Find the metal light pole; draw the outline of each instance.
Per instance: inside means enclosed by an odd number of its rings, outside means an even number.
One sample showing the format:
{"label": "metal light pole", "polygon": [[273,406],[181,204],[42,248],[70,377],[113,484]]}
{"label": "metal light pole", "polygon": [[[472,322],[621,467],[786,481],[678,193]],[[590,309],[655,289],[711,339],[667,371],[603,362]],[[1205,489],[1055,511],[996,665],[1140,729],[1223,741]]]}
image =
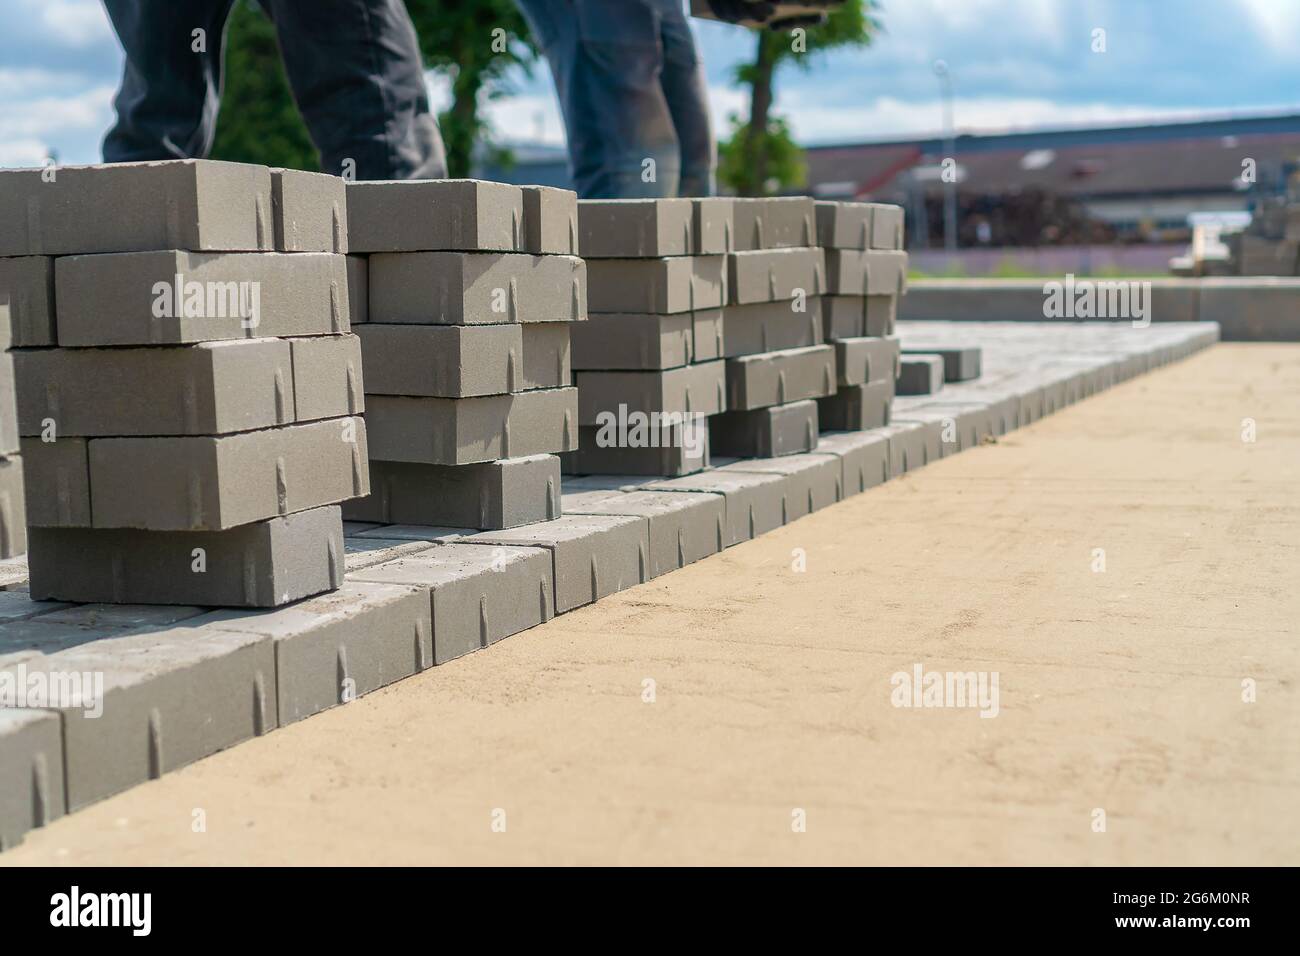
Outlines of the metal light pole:
{"label": "metal light pole", "polygon": [[939,79],[943,104],[945,148],[946,154],[944,159],[952,159],[953,165],[951,181],[944,179],[944,202],[945,248],[948,252],[955,252],[957,248],[957,192],[955,154],[955,133],[952,78],[946,61],[938,58],[933,65],[933,71]]}

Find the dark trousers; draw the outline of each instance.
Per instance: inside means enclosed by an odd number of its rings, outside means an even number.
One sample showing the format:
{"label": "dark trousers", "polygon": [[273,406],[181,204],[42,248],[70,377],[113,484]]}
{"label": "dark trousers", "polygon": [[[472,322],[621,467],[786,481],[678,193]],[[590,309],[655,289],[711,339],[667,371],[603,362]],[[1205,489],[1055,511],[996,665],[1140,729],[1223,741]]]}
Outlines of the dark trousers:
{"label": "dark trousers", "polygon": [[[436,121],[430,110],[416,34],[402,0],[262,0],[261,4],[274,23],[289,83],[325,170],[339,176],[350,169],[356,179],[442,178],[446,176],[445,156]],[[207,156],[214,139],[222,85],[222,51],[225,27],[234,0],[104,0],[126,55],[123,80],[115,101],[117,120],[102,144],[105,162],[118,162]],[[202,30],[202,51],[197,51],[196,30]]]}
{"label": "dark trousers", "polygon": [[566,126],[571,168],[576,190],[582,198],[620,198],[712,195],[717,156],[710,124],[703,71],[680,0],[516,0],[550,64]]}

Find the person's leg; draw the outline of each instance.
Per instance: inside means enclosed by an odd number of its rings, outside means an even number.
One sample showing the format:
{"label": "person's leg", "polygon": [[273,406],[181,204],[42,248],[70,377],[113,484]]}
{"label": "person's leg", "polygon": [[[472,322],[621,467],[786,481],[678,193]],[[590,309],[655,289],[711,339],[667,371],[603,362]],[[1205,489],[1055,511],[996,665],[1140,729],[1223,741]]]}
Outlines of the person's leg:
{"label": "person's leg", "polygon": [[660,83],[663,50],[659,35],[658,0],[518,0],[550,62],[566,127],[574,186],[581,198],[619,198],[676,196],[680,171],[680,148]]}
{"label": "person's leg", "polygon": [[122,82],[114,101],[117,120],[104,139],[102,149],[105,162],[149,161],[207,156],[214,138],[220,96],[223,31],[234,0],[105,0],[106,9],[126,55]]}
{"label": "person's leg", "polygon": [[659,0],[662,10],[661,34],[664,52],[661,82],[664,94],[680,144],[681,170],[678,194],[682,196],[711,196],[716,190],[716,146],[712,131],[703,65],[698,55],[689,24],[678,0]]}
{"label": "person's leg", "polygon": [[264,6],[275,25],[288,79],[325,171],[361,180],[435,178],[446,177],[445,153],[436,122],[430,108],[416,33],[402,0],[264,0]]}

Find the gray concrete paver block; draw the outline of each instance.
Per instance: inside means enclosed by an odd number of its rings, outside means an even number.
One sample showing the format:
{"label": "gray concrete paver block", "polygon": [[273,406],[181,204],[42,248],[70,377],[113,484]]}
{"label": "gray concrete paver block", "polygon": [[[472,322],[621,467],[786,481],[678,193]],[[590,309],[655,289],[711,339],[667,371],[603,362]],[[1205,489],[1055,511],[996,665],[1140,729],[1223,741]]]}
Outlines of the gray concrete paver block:
{"label": "gray concrete paver block", "polygon": [[837,384],[842,385],[856,385],[886,379],[896,379],[899,369],[900,341],[895,337],[857,337],[837,340],[834,344],[836,352]]}
{"label": "gray concrete paver block", "polygon": [[579,248],[584,258],[650,258],[692,255],[695,251],[693,240],[693,205],[690,199],[605,199],[583,200],[578,203]]}
{"label": "gray concrete paver block", "polygon": [[871,245],[872,249],[901,250],[904,246],[904,211],[901,206],[886,204],[876,204],[872,203],[872,234]]}
{"label": "gray concrete paver block", "polygon": [[461,541],[438,545],[418,554],[356,572],[354,580],[423,587],[429,597],[433,630],[433,663],[441,664],[551,619],[555,613],[555,579],[551,554],[543,547],[517,547],[505,542],[491,547],[466,543],[480,536],[472,536]]}
{"label": "gray concrete paver block", "polygon": [[882,426],[874,431],[886,435],[889,443],[890,478],[896,478],[909,471],[922,467],[928,460],[926,424],[919,421],[908,421]]}
{"label": "gray concrete paver block", "polygon": [[816,402],[811,399],[752,410],[728,412],[711,418],[709,424],[711,450],[715,455],[764,458],[814,451],[817,447],[819,428]]}
{"label": "gray concrete paver block", "polygon": [[369,322],[449,325],[584,321],[587,315],[588,265],[581,259],[572,256],[432,251],[372,255],[368,262]]}
{"label": "gray concrete paver block", "polygon": [[[791,300],[726,306],[722,311],[723,317],[725,346],[722,352],[729,358],[821,344],[823,340],[823,323],[822,296],[813,296],[800,303]],[[795,304],[803,304],[803,311],[795,311]]]}
{"label": "gray concrete paver block", "polygon": [[733,201],[734,240],[733,244],[736,251],[770,250],[797,247],[811,247],[817,245],[815,201],[807,197],[773,197],[774,198],[738,199]]}
{"label": "gray concrete paver block", "polygon": [[346,284],[348,295],[350,325],[354,326],[369,322],[368,257],[348,254],[345,265]]}
{"label": "gray concrete paver block", "polygon": [[867,203],[838,201],[817,201],[815,205],[817,232],[817,244],[825,248],[860,249],[871,249],[872,235],[872,205]]}
{"label": "gray concrete paver block", "polygon": [[524,251],[535,254],[579,255],[579,228],[577,196],[573,191],[545,186],[527,185],[521,187],[523,203]]}
{"label": "gray concrete paver block", "polygon": [[345,185],[344,180],[333,175],[272,167],[271,174],[275,248],[281,252],[324,252],[344,254],[348,252]]}
{"label": "gray concrete paver block", "polygon": [[860,493],[889,479],[889,437],[874,430],[869,431],[825,432],[820,436],[817,448],[818,453],[834,454],[842,461],[842,487],[844,496]]}
{"label": "gray concrete paver block", "polygon": [[336,588],[342,581],[344,570],[344,546],[339,508],[328,506],[218,532],[192,532],[90,529],[82,528],[31,528],[29,545],[30,590],[33,598],[88,602],[271,607]]}
{"label": "gray concrete paver block", "polygon": [[384,584],[354,579],[345,582],[339,590],[272,611],[216,611],[193,623],[213,628],[268,637],[274,642],[276,694],[280,727],[369,693],[433,665],[433,628],[428,590],[419,586]]}
{"label": "gray concrete paver block", "polygon": [[819,399],[819,421],[823,429],[852,431],[881,427],[890,423],[890,409],[894,396],[895,382],[891,379],[883,379],[869,384],[842,387],[832,395]]}
{"label": "gray concrete paver block", "polygon": [[[295,378],[290,343],[274,337],[159,348],[62,348],[25,350],[13,353],[19,374],[18,407],[21,434],[38,437],[52,422],[56,436],[115,436],[217,435],[279,426],[295,420]],[[326,343],[346,337],[324,336]]]}
{"label": "gray concrete paver block", "polygon": [[669,315],[646,314],[592,313],[587,322],[575,325],[571,330],[573,368],[580,370],[649,370],[673,368],[687,364],[695,358],[695,333],[694,316],[701,314],[688,312]]}
{"label": "gray concrete paver block", "polygon": [[31,619],[54,611],[73,607],[66,602],[33,600],[27,590],[0,590],[0,623]]}
{"label": "gray concrete paver block", "polygon": [[695,255],[709,255],[733,251],[734,214],[734,199],[727,197],[692,198],[693,214],[692,218],[693,242],[691,253]]}
{"label": "gray concrete paver block", "polygon": [[557,518],[560,514],[560,461],[554,454],[451,466],[377,461],[371,462],[371,496],[344,504],[345,517],[389,523],[472,528],[487,530],[508,528]]}
{"label": "gray concrete paver block", "polygon": [[788,248],[735,252],[727,255],[728,271],[728,304],[744,304],[788,300],[799,297],[806,302],[809,297],[822,295],[830,290],[827,284],[826,253],[818,247],[805,248]]}
{"label": "gray concrete paver block", "polygon": [[41,493],[26,497],[26,520],[30,526],[58,526],[89,527],[92,520],[87,440],[80,438],[65,438],[52,442],[45,442],[37,438],[23,438],[22,443],[22,468],[25,485],[41,489]]}
{"label": "gray concrete paver block", "polygon": [[906,288],[907,254],[901,251],[834,249],[826,251],[826,290],[832,295],[902,295]]}
{"label": "gray concrete paver block", "polygon": [[722,308],[696,309],[691,313],[694,355],[692,360],[696,362],[710,361],[724,357],[726,351],[724,314]]}
{"label": "gray concrete paver block", "polygon": [[57,714],[41,710],[0,707],[0,851],[15,847],[28,831],[44,826],[66,813],[63,773],[63,745],[60,719]]}
{"label": "gray concrete paver block", "polygon": [[658,576],[723,550],[725,531],[725,499],[719,495],[643,491],[587,490],[566,493],[563,497],[564,514],[625,515],[644,517],[648,524],[649,558],[649,578]]}
{"label": "gray concrete paver block", "polygon": [[353,334],[288,339],[292,351],[295,415],[296,422],[304,422],[358,415],[364,411],[364,384],[362,374],[362,355],[360,338]]}
{"label": "gray concrete paver block", "polygon": [[601,427],[583,425],[579,430],[579,447],[565,471],[566,474],[626,474],[652,476],[669,476],[690,474],[709,467],[710,457],[707,420],[701,419],[698,423],[673,425],[645,431],[644,442],[633,445],[628,442],[619,445],[618,436]]}
{"label": "gray concrete paver block", "polygon": [[653,371],[580,371],[576,374],[579,402],[579,424],[584,425],[601,425],[603,416],[611,415],[620,420],[627,414],[639,412],[649,415],[653,413],[684,415],[712,415],[727,409],[726,389],[728,373],[722,360]]}
{"label": "gray concrete paver block", "polygon": [[181,249],[195,251],[252,251],[273,249],[270,172],[267,168],[248,164],[189,159],[171,161],[58,167],[51,181],[45,168],[0,170],[0,221],[21,226],[0,233],[0,256],[56,255]]}
{"label": "gray concrete paver block", "polygon": [[571,364],[572,360],[571,331],[574,327],[585,328],[589,322],[572,324],[566,323],[531,323],[522,326],[522,376],[518,390],[527,390],[567,387],[573,385]]}
{"label": "gray concrete paver block", "polygon": [[843,463],[835,454],[803,453],[772,458],[750,458],[728,463],[718,469],[723,472],[742,472],[782,475],[785,479],[785,524],[843,499]]}
{"label": "gray concrete paver block", "polygon": [[11,258],[0,258],[0,300],[8,295],[11,327],[11,344],[15,347],[34,347],[55,345],[55,314],[54,258],[47,256],[24,256]]}
{"label": "gray concrete paver block", "polygon": [[721,307],[727,299],[727,255],[629,259],[593,259],[588,262],[587,274],[589,307],[592,312],[613,312],[669,314]]}
{"label": "gray concrete paver block", "polygon": [[184,530],[220,530],[345,501],[369,493],[364,420],[350,417],[216,437],[198,436],[154,438],[95,438],[89,442],[91,509],[94,528],[134,528],[161,531]]}
{"label": "gray concrete paver block", "polygon": [[347,183],[348,239],[351,252],[378,253],[418,251],[469,250],[512,252],[522,250],[525,243],[523,226],[524,198],[519,186],[473,180],[413,180],[409,181],[360,181]]}
{"label": "gray concrete paver block", "polygon": [[466,545],[483,546],[541,547],[551,551],[554,560],[555,610],[564,613],[649,579],[649,554],[648,523],[644,517],[613,515],[565,515],[555,520],[506,531],[485,532],[465,538]]}
{"label": "gray concrete paver block", "polygon": [[350,311],[346,256],[322,253],[196,253],[170,250],[166,251],[66,256],[55,260],[56,330],[59,346],[167,345],[263,337],[336,334],[348,331]]}
{"label": "gray concrete paver block", "polygon": [[890,336],[894,335],[896,328],[897,309],[899,297],[895,295],[866,295],[864,301],[866,310],[864,320],[864,334],[872,337]]}
{"label": "gray concrete paver block", "polygon": [[930,354],[942,356],[944,364],[944,377],[946,382],[963,382],[981,377],[982,349],[977,346],[944,345],[946,346],[928,346],[919,349],[907,348],[902,349],[904,356],[915,354]]}
{"label": "gray concrete paver block", "polygon": [[370,395],[366,418],[371,459],[378,461],[399,461],[449,465],[458,465],[571,451],[577,448],[578,390],[574,388],[536,390],[514,394],[452,399]]}
{"label": "gray concrete paver block", "polygon": [[345,535],[345,582],[346,576],[375,565],[387,563],[392,560],[421,552],[432,546],[433,542],[415,541],[398,538],[368,538]]}
{"label": "gray concrete paver block", "polygon": [[454,398],[499,394],[519,390],[523,383],[523,339],[521,326],[514,324],[468,326],[371,323],[357,328],[365,372],[365,388],[369,394]]}
{"label": "gray concrete paver block", "polygon": [[726,500],[726,530],[724,540],[727,547],[746,541],[782,526],[785,522],[787,484],[784,476],[751,472],[731,472],[712,470],[697,474],[646,483],[641,490],[649,491],[684,492],[721,494]]}
{"label": "gray concrete paver block", "polygon": [[896,386],[896,394],[903,396],[931,395],[940,392],[944,383],[944,361],[942,355],[916,352],[909,352],[900,362],[900,372]]}
{"label": "gray concrete paver block", "polygon": [[26,663],[28,670],[49,673],[103,673],[103,697],[90,709],[86,700],[64,699],[56,709],[63,719],[68,807],[75,810],[277,727],[274,648],[266,636],[181,625],[172,629],[115,637],[63,650]]}
{"label": "gray concrete paver block", "polygon": [[726,407],[730,410],[747,410],[832,395],[836,386],[835,349],[830,345],[819,345],[727,359],[726,365],[727,391]]}

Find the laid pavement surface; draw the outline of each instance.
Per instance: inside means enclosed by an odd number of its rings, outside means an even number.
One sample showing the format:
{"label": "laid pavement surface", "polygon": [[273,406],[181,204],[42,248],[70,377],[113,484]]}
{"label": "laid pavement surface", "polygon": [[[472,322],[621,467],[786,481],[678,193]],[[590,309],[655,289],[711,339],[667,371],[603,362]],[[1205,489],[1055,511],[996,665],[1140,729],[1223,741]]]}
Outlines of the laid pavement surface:
{"label": "laid pavement surface", "polygon": [[[1295,864],[1300,861],[1300,762],[1296,480],[1300,477],[1300,346],[1223,345],[1125,383],[1025,428],[876,487],[756,539],[533,628],[492,648],[422,673],[127,791],[31,833],[0,864],[480,863]],[[978,707],[899,707],[896,684],[919,665],[924,673],[973,672],[998,677],[997,717],[984,719]]]}

